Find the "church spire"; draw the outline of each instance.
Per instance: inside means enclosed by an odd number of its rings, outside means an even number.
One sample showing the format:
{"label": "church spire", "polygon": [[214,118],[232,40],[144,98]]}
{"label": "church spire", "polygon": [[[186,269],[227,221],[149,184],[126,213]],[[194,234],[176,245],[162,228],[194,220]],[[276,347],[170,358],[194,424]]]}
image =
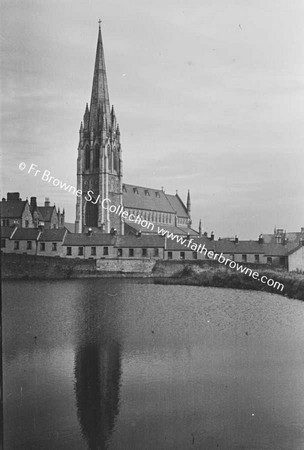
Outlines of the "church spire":
{"label": "church spire", "polygon": [[99,26],[97,46],[96,53],[94,73],[93,79],[91,99],[90,110],[90,131],[98,131],[98,110],[104,111],[109,124],[110,120],[110,105],[106,72],[104,53],[102,39],[100,21],[99,22]]}
{"label": "church spire", "polygon": [[190,191],[188,188],[187,201],[187,210],[189,215],[190,215],[191,209],[191,204],[190,195]]}

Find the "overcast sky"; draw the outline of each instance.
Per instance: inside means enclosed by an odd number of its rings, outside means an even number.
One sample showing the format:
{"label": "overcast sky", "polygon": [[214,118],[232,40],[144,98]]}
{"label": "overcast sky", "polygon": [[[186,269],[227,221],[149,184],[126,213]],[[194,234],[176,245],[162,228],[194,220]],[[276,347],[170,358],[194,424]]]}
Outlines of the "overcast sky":
{"label": "overcast sky", "polygon": [[260,232],[272,232],[275,225],[291,231],[299,230],[304,222],[304,0],[182,0],[146,0],[62,1],[21,1],[1,0],[2,85],[1,128],[1,198],[9,191],[19,191],[22,197],[37,196],[41,204],[47,196],[60,207],[66,207],[66,221],[75,221],[76,197],[17,169],[20,162],[33,163],[65,182],[76,185],[76,165],[79,128],[86,104],[90,98],[98,30],[98,18],[102,18],[102,29],[110,97],[115,109],[121,132],[125,182],[156,188],[163,186],[167,193],[178,192],[185,202],[188,187],[191,192],[193,221],[196,228],[201,216],[204,230],[215,232],[216,238],[238,234],[240,238],[256,238]]}

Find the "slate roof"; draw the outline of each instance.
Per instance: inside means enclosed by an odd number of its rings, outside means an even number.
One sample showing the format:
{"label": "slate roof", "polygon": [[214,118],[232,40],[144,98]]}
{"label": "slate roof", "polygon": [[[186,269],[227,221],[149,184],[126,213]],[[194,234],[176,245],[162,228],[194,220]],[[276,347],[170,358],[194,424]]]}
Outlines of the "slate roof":
{"label": "slate roof", "polygon": [[[285,245],[279,244],[260,244],[256,241],[240,241],[236,243],[226,240],[212,241],[206,238],[202,237],[193,240],[193,243],[204,245],[208,251],[212,251],[219,254],[221,253],[226,254],[258,254],[268,256],[286,256],[288,252],[296,244],[289,244]],[[191,251],[190,245],[188,248],[188,240],[183,244],[169,238],[168,237],[166,249],[170,251],[172,250],[181,251]]]}
{"label": "slate roof", "polygon": [[14,240],[37,240],[41,232],[39,229],[31,228],[18,228],[14,234],[12,238]]}
{"label": "slate roof", "polygon": [[4,218],[21,218],[27,201],[1,201],[1,217]]}
{"label": "slate roof", "polygon": [[174,211],[176,211],[178,217],[187,218],[189,217],[187,211],[186,207],[178,195],[165,194]]}
{"label": "slate roof", "polygon": [[[204,243],[209,252],[209,250],[213,250],[214,248],[214,242],[216,241],[211,241],[205,238],[194,238],[189,246],[190,247],[187,247],[189,240],[186,239],[184,243],[178,242],[175,240],[170,239],[172,238],[167,238],[166,241],[166,249],[170,251],[174,250],[179,251],[193,251],[191,248],[191,244],[192,244],[196,243],[198,247],[200,243],[203,247]],[[185,239],[185,236],[182,236],[183,239]]]}
{"label": "slate roof", "polygon": [[39,238],[39,241],[49,242],[52,241],[52,242],[57,241],[62,241],[65,235],[68,231],[66,228],[61,228],[59,229],[53,229],[43,230]]}
{"label": "slate roof", "polygon": [[164,224],[154,224],[154,229],[152,230],[135,223],[126,219],[125,220],[125,224],[133,230],[137,232],[137,231],[141,230],[143,234],[147,235],[148,234],[157,234],[158,226],[163,229],[168,231],[170,234],[171,232],[174,234],[187,236],[188,232],[192,236],[198,236],[198,232],[190,228],[186,227],[177,227],[172,225]]}
{"label": "slate roof", "polygon": [[287,253],[287,255],[290,255],[297,251],[302,247],[304,246],[304,244],[300,242],[301,243],[296,243],[295,245],[291,246],[290,245],[290,249]]}
{"label": "slate roof", "polygon": [[141,209],[146,210],[150,210],[162,212],[175,213],[175,211],[162,190],[154,189],[132,185],[127,184],[123,184],[123,203],[126,208]]}
{"label": "slate roof", "polygon": [[76,232],[75,231],[75,223],[71,223],[65,222],[64,225],[67,230],[72,233]]}
{"label": "slate roof", "polygon": [[40,220],[46,221],[50,221],[53,213],[54,207],[55,209],[57,208],[53,205],[54,206],[49,206],[37,207],[38,211],[38,216]]}
{"label": "slate roof", "polygon": [[132,235],[127,235],[123,236],[117,236],[115,244],[115,248],[164,248],[165,244],[165,239],[159,236],[153,235],[142,235],[139,237]]}
{"label": "slate roof", "polygon": [[1,227],[0,231],[1,237],[2,238],[10,238],[14,232],[17,228],[18,227]]}
{"label": "slate roof", "polygon": [[64,246],[103,246],[114,245],[115,240],[115,236],[109,234],[105,234],[99,233],[88,235],[89,234],[73,233],[67,233],[63,243]]}

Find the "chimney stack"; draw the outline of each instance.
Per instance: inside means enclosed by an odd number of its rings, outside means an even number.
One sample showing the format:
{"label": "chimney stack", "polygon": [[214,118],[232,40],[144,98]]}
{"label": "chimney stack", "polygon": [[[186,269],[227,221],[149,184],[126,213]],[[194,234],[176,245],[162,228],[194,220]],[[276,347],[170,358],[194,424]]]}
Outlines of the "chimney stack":
{"label": "chimney stack", "polygon": [[213,241],[214,239],[214,232],[212,231],[210,236],[210,240]]}
{"label": "chimney stack", "polygon": [[37,197],[31,197],[30,200],[30,206],[34,208],[38,207],[37,206]]}
{"label": "chimney stack", "polygon": [[11,192],[7,193],[7,201],[18,201],[22,200],[20,198],[20,193],[18,192]]}
{"label": "chimney stack", "polygon": [[87,234],[89,236],[93,235],[92,234],[92,228],[89,228]]}
{"label": "chimney stack", "polygon": [[235,237],[234,242],[237,244],[239,241],[238,237],[236,234]]}
{"label": "chimney stack", "polygon": [[49,198],[45,198],[45,207],[49,207],[50,205],[50,199]]}
{"label": "chimney stack", "polygon": [[261,244],[263,244],[264,243],[263,234],[260,234],[258,239],[258,243]]}

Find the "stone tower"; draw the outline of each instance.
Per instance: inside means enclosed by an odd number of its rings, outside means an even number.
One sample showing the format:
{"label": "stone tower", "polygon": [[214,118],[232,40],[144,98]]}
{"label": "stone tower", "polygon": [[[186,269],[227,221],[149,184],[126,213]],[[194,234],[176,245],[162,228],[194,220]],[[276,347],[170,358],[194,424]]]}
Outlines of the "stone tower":
{"label": "stone tower", "polygon": [[97,228],[108,234],[114,227],[119,234],[123,234],[123,224],[120,216],[102,207],[102,201],[106,199],[104,206],[117,205],[122,204],[122,151],[120,143],[120,133],[113,106],[110,108],[105,62],[100,23],[99,28],[90,107],[86,104],[84,116],[80,126],[77,165],[77,189],[82,191],[81,197],[77,197],[76,214],[76,231],[82,233],[86,227]]}

